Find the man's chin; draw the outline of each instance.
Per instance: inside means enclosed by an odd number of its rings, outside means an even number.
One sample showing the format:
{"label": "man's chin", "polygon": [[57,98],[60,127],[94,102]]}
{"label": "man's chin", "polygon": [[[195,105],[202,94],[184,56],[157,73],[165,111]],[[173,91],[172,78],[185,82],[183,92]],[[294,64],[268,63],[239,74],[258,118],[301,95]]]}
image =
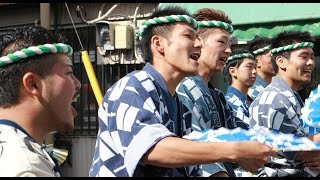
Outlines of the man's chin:
{"label": "man's chin", "polygon": [[59,130],[59,133],[66,135],[69,135],[73,133],[74,131],[74,126],[67,126],[67,125],[63,127]]}
{"label": "man's chin", "polygon": [[187,72],[187,76],[195,76],[199,75],[199,71],[198,70],[196,71],[192,71],[188,73]]}

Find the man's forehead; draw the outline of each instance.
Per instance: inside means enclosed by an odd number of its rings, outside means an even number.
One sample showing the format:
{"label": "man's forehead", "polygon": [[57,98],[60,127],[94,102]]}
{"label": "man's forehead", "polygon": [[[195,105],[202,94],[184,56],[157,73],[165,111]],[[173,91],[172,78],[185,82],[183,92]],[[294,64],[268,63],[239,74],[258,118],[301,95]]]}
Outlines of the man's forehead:
{"label": "man's forehead", "polygon": [[173,24],[175,29],[181,29],[179,28],[183,29],[187,29],[191,31],[197,31],[191,26],[192,25],[184,22],[177,22]]}
{"label": "man's forehead", "polygon": [[303,48],[296,49],[292,51],[293,53],[298,54],[304,54],[313,55],[314,53],[313,49],[310,47],[301,47]]}

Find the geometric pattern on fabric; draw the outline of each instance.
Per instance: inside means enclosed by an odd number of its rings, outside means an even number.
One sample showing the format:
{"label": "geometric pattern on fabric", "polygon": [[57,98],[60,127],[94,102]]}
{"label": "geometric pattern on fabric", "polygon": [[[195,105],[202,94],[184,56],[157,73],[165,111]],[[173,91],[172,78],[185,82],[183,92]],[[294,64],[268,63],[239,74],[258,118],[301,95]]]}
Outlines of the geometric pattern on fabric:
{"label": "geometric pattern on fabric", "polygon": [[44,149],[19,125],[12,121],[1,119],[0,122],[0,177],[23,177],[27,176],[44,177],[60,177],[61,175],[57,166],[48,153]]}
{"label": "geometric pattern on fabric", "polygon": [[146,165],[140,161],[144,154],[154,145],[159,141],[168,136],[177,136],[181,137],[191,131],[191,122],[186,122],[182,119],[177,120],[181,114],[181,118],[188,117],[188,113],[177,102],[176,97],[171,96],[161,75],[155,70],[151,64],[147,63],[142,71],[135,71],[128,74],[122,78],[109,88],[104,96],[102,104],[99,108],[98,114],[99,126],[94,154],[89,174],[90,177],[108,176],[108,177],[159,176],[168,176],[172,177],[181,176],[200,176],[197,172],[197,167],[192,166],[183,168],[165,168]]}
{"label": "geometric pattern on fabric", "polygon": [[249,119],[249,113],[248,108],[249,110],[250,103],[246,97],[237,89],[231,86],[228,86],[227,92],[225,97],[228,103],[232,108],[235,113],[237,118],[242,120],[244,125],[243,126],[239,126],[242,127],[244,129],[248,129]]}
{"label": "geometric pattern on fabric", "polygon": [[[221,121],[225,120],[219,118],[219,112],[217,108],[216,104],[221,102],[215,102],[208,88],[205,84],[201,76],[191,76],[183,79],[176,89],[176,92],[180,101],[189,109],[192,115],[191,117],[192,125],[192,131],[200,131],[208,129],[216,129],[222,127]],[[222,163],[212,163],[210,164],[200,165],[200,172],[202,176],[207,177],[218,172],[223,171],[227,171]]]}
{"label": "geometric pattern on fabric", "polygon": [[[274,76],[271,83],[262,91],[259,94],[256,98],[251,104],[249,110],[250,116],[250,120],[249,127],[255,129],[260,127],[260,126],[275,130],[287,134],[293,134],[300,137],[307,137],[308,135],[303,126],[303,122],[301,119],[301,99],[298,93],[294,92],[282,78],[278,76]],[[268,176],[282,176],[297,175],[297,173],[305,173],[303,175],[299,174],[299,176],[312,176],[312,173],[305,169],[301,163],[293,161],[290,157],[294,157],[297,152],[283,152],[283,155],[277,157],[277,162],[272,158],[266,167],[260,173],[264,174],[268,174]]]}
{"label": "geometric pattern on fabric", "polygon": [[256,75],[256,79],[253,85],[249,88],[248,93],[249,96],[254,100],[263,89],[268,85],[266,81],[258,75]]}

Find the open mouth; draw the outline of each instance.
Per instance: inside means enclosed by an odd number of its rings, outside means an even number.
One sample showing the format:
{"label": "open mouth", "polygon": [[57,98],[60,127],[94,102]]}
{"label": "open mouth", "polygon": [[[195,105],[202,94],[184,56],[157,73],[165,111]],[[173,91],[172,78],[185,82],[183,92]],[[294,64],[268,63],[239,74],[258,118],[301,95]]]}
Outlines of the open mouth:
{"label": "open mouth", "polygon": [[201,54],[198,52],[192,54],[191,53],[190,58],[196,61],[199,59]]}
{"label": "open mouth", "polygon": [[73,98],[72,101],[72,103],[76,103],[79,97],[80,97],[80,93],[76,93]]}
{"label": "open mouth", "polygon": [[224,62],[225,63],[226,63],[228,58],[222,58],[224,57],[220,58],[220,60]]}

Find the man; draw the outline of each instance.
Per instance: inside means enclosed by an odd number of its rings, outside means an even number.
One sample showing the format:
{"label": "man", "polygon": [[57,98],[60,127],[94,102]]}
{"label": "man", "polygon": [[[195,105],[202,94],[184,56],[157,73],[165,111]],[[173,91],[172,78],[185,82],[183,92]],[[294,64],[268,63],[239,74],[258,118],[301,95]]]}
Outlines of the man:
{"label": "man", "polygon": [[[312,71],[315,65],[314,60],[313,43],[313,39],[308,32],[285,31],[280,33],[272,40],[271,47],[272,64],[276,74],[272,79],[271,83],[260,93],[252,103],[249,109],[250,117],[250,128],[258,128],[262,126],[276,130],[285,133],[291,133],[300,136],[310,136],[304,131],[301,117],[301,109],[303,103],[297,91],[303,84],[310,82]],[[279,153],[279,157],[273,159],[261,173],[262,176],[317,176],[319,172],[311,170],[320,170],[318,163],[320,161],[318,152],[300,152],[298,155],[296,152]],[[310,137],[311,140],[316,140],[318,139],[316,135]],[[298,162],[302,160],[302,164]]]}
{"label": "man", "polygon": [[270,84],[272,78],[275,74],[275,72],[272,66],[271,59],[270,51],[270,47],[271,39],[264,37],[257,37],[249,43],[249,51],[255,56],[256,64],[256,72],[257,70],[256,80],[252,87],[249,88],[248,95],[254,100],[261,91],[269,84]]}
{"label": "man", "polygon": [[51,132],[56,131],[63,133],[73,131],[74,127],[74,117],[78,114],[71,104],[77,100],[79,94],[80,84],[79,80],[73,75],[72,63],[68,55],[72,54],[72,48],[68,45],[63,43],[63,38],[41,27],[22,27],[15,30],[12,34],[2,36],[0,44],[0,110],[0,176],[61,176],[58,166],[49,155],[41,146],[47,134]]}
{"label": "man", "polygon": [[248,130],[249,118],[249,107],[252,101],[252,100],[248,95],[248,89],[252,86],[256,79],[256,69],[254,57],[252,54],[247,51],[243,50],[240,50],[233,52],[232,56],[229,57],[225,67],[224,68],[224,76],[229,84],[226,95],[226,99],[228,103],[236,113],[238,118],[244,120],[245,125],[241,127]]}
{"label": "man", "polygon": [[[217,129],[221,127],[226,127],[232,129],[237,127],[237,123],[242,124],[242,120],[234,117],[231,108],[227,103],[224,94],[219,90],[213,87],[209,81],[212,75],[221,73],[226,62],[231,53],[231,42],[230,35],[233,30],[230,19],[226,16],[224,12],[216,9],[203,8],[194,13],[193,16],[198,22],[199,26],[199,36],[203,46],[201,50],[201,55],[197,62],[199,63],[199,75],[195,76],[191,76],[184,78],[177,88],[176,91],[180,101],[189,109],[192,114],[192,131],[200,131],[208,129]],[[230,169],[230,163],[224,163],[224,165],[220,164],[209,164],[201,165],[202,173],[203,176],[235,176],[232,167]]]}
{"label": "man", "polygon": [[[232,110],[238,119],[242,120],[243,122],[239,127],[244,129],[248,129],[249,119],[249,111],[248,109],[252,101],[252,100],[248,94],[248,89],[252,86],[255,81],[256,75],[256,70],[254,58],[252,54],[247,51],[239,49],[233,52],[229,58],[224,69],[223,73],[226,80],[230,85],[228,86],[226,95],[225,97],[227,102],[232,108]],[[236,168],[235,171],[236,176],[240,177],[253,176],[250,172],[246,172],[246,171],[240,168]]]}
{"label": "man", "polygon": [[[185,111],[178,103],[175,93],[176,86],[184,77],[198,74],[198,59],[200,55],[201,45],[197,33],[197,23],[186,10],[173,6],[169,6],[163,9],[156,9],[149,20],[145,21],[140,27],[139,35],[140,35],[139,47],[147,63],[142,71],[136,71],[127,75],[117,82],[107,91],[99,111],[99,130],[97,138],[95,153],[89,175],[96,176],[200,176],[195,165],[224,161],[234,161],[251,171],[255,171],[265,163],[269,155],[275,154],[268,146],[255,142],[231,142],[207,143],[191,141],[180,137],[191,132],[191,122],[185,121],[184,117],[189,116],[190,112]],[[241,154],[246,151],[246,155]]]}

